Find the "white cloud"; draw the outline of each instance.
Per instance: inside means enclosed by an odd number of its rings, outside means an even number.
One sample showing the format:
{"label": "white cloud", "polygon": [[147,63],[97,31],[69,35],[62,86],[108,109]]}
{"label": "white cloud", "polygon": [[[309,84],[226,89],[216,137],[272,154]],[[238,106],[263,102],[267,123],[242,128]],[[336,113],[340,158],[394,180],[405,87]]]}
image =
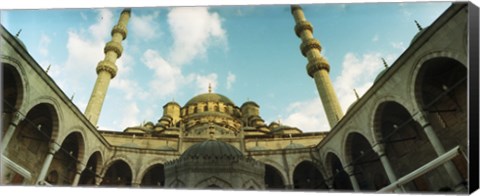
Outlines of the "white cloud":
{"label": "white cloud", "polygon": [[[335,90],[341,106],[345,114],[347,109],[356,99],[353,89],[355,89],[361,97],[371,86],[376,76],[383,68],[383,64],[380,53],[369,53],[359,56],[352,53],[347,53],[344,58],[342,65],[342,70],[339,76],[332,81],[335,87]],[[297,127],[305,132],[316,131],[325,131],[330,129],[329,123],[319,96],[309,100],[307,100],[290,104],[286,111],[287,115],[283,122],[288,125]],[[387,59],[393,59],[393,55],[386,55]]]}
{"label": "white cloud", "polygon": [[405,44],[404,46],[404,42],[400,42],[402,41],[398,42],[391,42],[391,44],[393,48],[402,50],[402,51],[406,49]]}
{"label": "white cloud", "polygon": [[222,20],[218,14],[209,12],[207,7],[182,7],[180,8],[172,8],[168,15],[167,19],[174,41],[173,48],[171,52],[171,62],[174,64],[182,65],[189,62],[193,59],[199,56],[204,56],[208,47],[215,41],[226,44],[226,33],[221,24]]}
{"label": "white cloud", "polygon": [[135,102],[131,102],[123,109],[122,114],[123,118],[121,120],[118,126],[124,128],[138,125],[141,123],[138,119],[138,118],[140,111],[140,110]]}
{"label": "white cloud", "polygon": [[171,64],[164,59],[158,52],[154,50],[149,49],[145,51],[141,59],[142,62],[150,69],[154,71],[155,78],[150,82],[150,87],[155,90],[154,92],[158,95],[162,96],[169,95],[175,92],[180,86],[184,81],[184,76],[182,75],[180,67]]}
{"label": "white cloud", "polygon": [[295,102],[291,104],[287,107],[287,113],[288,113],[287,117],[281,120],[282,124],[285,124],[289,126],[296,127],[300,129],[305,132],[312,132],[325,131],[329,130],[329,126],[328,121],[319,97],[315,97],[315,98],[308,100],[300,102]]}
{"label": "white cloud", "polygon": [[134,12],[130,20],[130,28],[132,32],[136,38],[140,38],[144,40],[148,40],[156,37],[160,35],[160,31],[158,27],[160,26],[158,17],[160,13],[157,11],[147,15],[136,15]]}
{"label": "white cloud", "polygon": [[49,50],[48,48],[51,42],[51,40],[47,35],[43,34],[40,37],[39,46],[39,50],[40,54],[44,56],[48,56],[48,52]]}
{"label": "white cloud", "polygon": [[232,85],[235,81],[236,79],[236,75],[230,72],[228,72],[227,79],[226,88],[227,90],[231,89]]}
{"label": "white cloud", "polygon": [[196,84],[197,89],[197,93],[204,93],[208,92],[208,87],[211,86],[212,90],[214,93],[217,86],[217,81],[218,75],[215,73],[211,73],[207,75],[196,74],[192,74],[193,77]]}
{"label": "white cloud", "polygon": [[342,71],[340,75],[335,79],[334,83],[336,88],[335,89],[341,105],[345,113],[346,110],[356,99],[353,89],[357,89],[356,90],[361,97],[368,89],[373,83],[373,81],[378,74],[383,68],[383,63],[380,58],[382,57],[380,53],[371,53],[363,54],[360,58],[355,54],[351,53],[347,53],[344,57],[342,65]]}
{"label": "white cloud", "polygon": [[95,41],[97,41],[106,39],[110,36],[111,28],[113,27],[114,21],[113,14],[111,10],[105,9],[100,9],[97,17],[97,23],[94,24],[89,27],[89,32],[93,37]]}

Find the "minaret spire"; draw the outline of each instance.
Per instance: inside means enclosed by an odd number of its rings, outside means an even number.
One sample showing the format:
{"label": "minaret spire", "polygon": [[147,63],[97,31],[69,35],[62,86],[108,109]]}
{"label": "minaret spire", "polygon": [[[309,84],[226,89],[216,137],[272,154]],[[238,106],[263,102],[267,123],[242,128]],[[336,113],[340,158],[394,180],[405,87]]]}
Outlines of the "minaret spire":
{"label": "minaret spire", "polygon": [[130,17],[131,9],[127,8],[122,11],[119,19],[117,24],[113,28],[111,32],[112,40],[105,45],[104,50],[105,55],[104,60],[100,61],[96,67],[97,77],[92,94],[88,103],[87,107],[85,111],[85,115],[90,121],[93,125],[97,125],[98,120],[108,88],[111,79],[115,77],[117,73],[117,67],[115,64],[116,60],[122,55],[123,49],[121,42],[126,38],[127,34],[127,27],[128,21]]}
{"label": "minaret spire", "polygon": [[420,32],[421,31],[423,30],[423,27],[419,24],[417,20],[414,20],[414,21],[416,25]]}
{"label": "minaret spire", "polygon": [[313,37],[313,28],[310,22],[307,21],[304,15],[302,8],[298,5],[291,5],[291,12],[294,18],[296,24],[294,29],[296,34],[302,41],[300,48],[302,55],[306,57],[308,61],[307,68],[307,72],[310,77],[314,78],[318,91],[330,125],[330,127],[334,127],[343,116],[342,110],[330,79],[329,73],[330,67],[328,62],[321,54],[321,46],[319,41]]}
{"label": "minaret spire", "polygon": [[209,83],[208,89],[208,93],[211,93],[212,91],[211,83]]}

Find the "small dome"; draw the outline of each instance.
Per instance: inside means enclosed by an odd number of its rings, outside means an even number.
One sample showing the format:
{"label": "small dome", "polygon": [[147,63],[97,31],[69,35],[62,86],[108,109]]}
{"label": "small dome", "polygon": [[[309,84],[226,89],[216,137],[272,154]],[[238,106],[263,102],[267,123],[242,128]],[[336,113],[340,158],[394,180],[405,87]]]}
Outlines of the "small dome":
{"label": "small dome", "polygon": [[169,105],[177,105],[179,108],[180,106],[177,102],[173,101],[171,101],[167,103],[162,107],[165,107]]}
{"label": "small dome", "polygon": [[252,101],[248,101],[244,103],[243,103],[241,107],[243,108],[244,106],[248,105],[252,105],[256,107],[258,107],[260,106],[256,103]]}
{"label": "small dome", "polygon": [[374,80],[374,83],[378,81],[379,79],[380,78],[386,73],[389,68],[390,67],[383,69],[376,77]]}
{"label": "small dome", "polygon": [[196,105],[197,103],[212,102],[223,102],[224,104],[235,105],[230,99],[223,95],[215,93],[205,93],[196,96],[189,100],[185,105],[185,106],[192,105]]}
{"label": "small dome", "polygon": [[206,141],[199,143],[193,145],[189,148],[180,156],[179,160],[186,159],[238,159],[243,158],[242,152],[235,147],[225,142],[216,140],[206,140]]}
{"label": "small dome", "polygon": [[427,28],[423,28],[418,32],[416,34],[413,38],[410,43],[410,45],[416,41],[426,30],[428,27]]}

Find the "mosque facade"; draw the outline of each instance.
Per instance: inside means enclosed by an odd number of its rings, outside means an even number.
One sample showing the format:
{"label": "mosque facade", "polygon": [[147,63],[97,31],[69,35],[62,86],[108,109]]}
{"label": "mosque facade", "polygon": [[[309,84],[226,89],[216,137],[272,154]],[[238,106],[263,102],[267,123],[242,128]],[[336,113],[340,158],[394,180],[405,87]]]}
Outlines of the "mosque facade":
{"label": "mosque facade", "polygon": [[238,105],[224,95],[211,91],[197,95],[182,105],[174,101],[166,103],[158,120],[127,128],[122,132],[98,130],[96,126],[110,81],[117,75],[116,61],[123,53],[122,41],[127,37],[127,26],[132,10],[124,9],[112,31],[112,38],[104,48],[105,58],[97,64],[97,79],[86,111],[80,111],[28,52],[22,42],[1,26],[1,56],[3,87],[1,159],[1,185],[132,187],[203,189],[355,191],[415,192],[420,191],[434,192],[447,190],[467,193],[469,180],[468,169],[468,103],[467,99],[468,31],[468,3],[454,3],[429,27],[421,27],[404,53],[391,65],[386,65],[369,90],[345,111],[341,109],[329,77],[330,65],[322,55],[320,42],[313,37],[313,28],[300,6],[290,6],[295,25],[294,32],[301,42],[299,54],[307,58],[306,77],[311,77],[315,83],[331,128],[328,132],[304,132],[297,128],[275,122],[267,123],[263,120],[257,103],[250,101]]}

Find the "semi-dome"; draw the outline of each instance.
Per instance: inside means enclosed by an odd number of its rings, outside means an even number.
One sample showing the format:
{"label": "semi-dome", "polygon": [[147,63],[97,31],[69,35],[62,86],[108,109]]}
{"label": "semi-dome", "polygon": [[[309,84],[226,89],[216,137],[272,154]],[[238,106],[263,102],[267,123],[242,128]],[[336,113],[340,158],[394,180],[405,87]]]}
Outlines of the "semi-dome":
{"label": "semi-dome", "polygon": [[206,141],[199,143],[193,145],[189,148],[180,156],[179,160],[194,159],[239,159],[243,158],[242,152],[235,147],[225,142],[216,140],[206,140]]}
{"label": "semi-dome", "polygon": [[198,103],[213,102],[222,102],[225,104],[235,105],[229,98],[223,95],[216,93],[206,93],[195,96],[186,103],[186,106],[190,105],[194,105]]}

